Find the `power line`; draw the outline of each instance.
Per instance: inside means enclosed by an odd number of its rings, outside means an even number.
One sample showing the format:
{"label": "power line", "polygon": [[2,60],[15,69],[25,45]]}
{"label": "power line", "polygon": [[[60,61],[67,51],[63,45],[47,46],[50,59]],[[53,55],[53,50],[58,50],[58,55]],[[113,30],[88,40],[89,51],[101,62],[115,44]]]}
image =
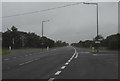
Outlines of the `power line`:
{"label": "power line", "polygon": [[58,9],[71,6],[78,5],[84,2],[78,2],[80,3],[76,3],[67,5],[57,7],[46,9],[37,11],[24,13],[20,14],[16,14],[7,16],[0,17],[1,18],[5,18],[17,16],[27,15],[37,13],[48,11]]}

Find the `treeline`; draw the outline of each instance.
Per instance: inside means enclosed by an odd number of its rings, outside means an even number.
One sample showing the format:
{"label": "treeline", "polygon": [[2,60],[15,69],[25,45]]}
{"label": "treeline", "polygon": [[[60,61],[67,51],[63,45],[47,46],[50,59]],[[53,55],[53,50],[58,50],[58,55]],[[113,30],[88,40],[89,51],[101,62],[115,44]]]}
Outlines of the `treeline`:
{"label": "treeline", "polygon": [[[74,43],[70,44],[73,46],[80,47],[87,47],[85,48],[94,47],[98,47],[96,46],[100,47],[104,47],[110,49],[120,49],[120,35],[118,32],[117,34],[111,35],[106,37],[105,39],[100,35],[97,37],[96,37],[92,40],[79,41],[78,43]],[[97,38],[100,42],[101,43],[95,43],[96,41]]]}
{"label": "treeline", "polygon": [[12,26],[11,29],[7,29],[7,31],[2,33],[2,46],[3,48],[7,48],[11,47],[15,49],[18,48],[43,48],[50,47],[48,48],[56,47],[67,46],[68,44],[68,43],[60,41],[61,40],[55,41],[46,37],[45,36],[41,37],[34,33],[30,33],[29,31],[29,33],[21,31],[17,31],[19,30],[14,26]]}

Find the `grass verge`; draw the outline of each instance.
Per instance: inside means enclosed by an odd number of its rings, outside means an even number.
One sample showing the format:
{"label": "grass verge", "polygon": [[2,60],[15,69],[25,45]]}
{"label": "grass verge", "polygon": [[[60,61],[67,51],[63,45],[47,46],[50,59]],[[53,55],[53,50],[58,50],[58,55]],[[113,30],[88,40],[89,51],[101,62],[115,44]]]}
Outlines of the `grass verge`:
{"label": "grass verge", "polygon": [[5,55],[5,54],[9,54],[10,52],[10,51],[6,49],[2,49],[0,52],[0,54]]}

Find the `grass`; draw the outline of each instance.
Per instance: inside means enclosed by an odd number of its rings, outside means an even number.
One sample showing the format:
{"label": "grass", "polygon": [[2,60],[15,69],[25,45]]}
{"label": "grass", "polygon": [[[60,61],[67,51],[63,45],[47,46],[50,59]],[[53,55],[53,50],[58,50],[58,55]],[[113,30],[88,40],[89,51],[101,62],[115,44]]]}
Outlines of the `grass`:
{"label": "grass", "polygon": [[99,47],[100,50],[110,50],[106,47]]}
{"label": "grass", "polygon": [[10,52],[10,51],[6,49],[2,49],[2,51],[0,51],[0,54],[4,55],[5,54],[9,54]]}

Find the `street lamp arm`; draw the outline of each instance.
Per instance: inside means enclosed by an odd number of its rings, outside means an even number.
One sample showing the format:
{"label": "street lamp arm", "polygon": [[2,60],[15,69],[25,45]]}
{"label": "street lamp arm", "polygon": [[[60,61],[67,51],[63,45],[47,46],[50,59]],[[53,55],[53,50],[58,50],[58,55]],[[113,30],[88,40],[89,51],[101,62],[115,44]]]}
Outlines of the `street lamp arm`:
{"label": "street lamp arm", "polygon": [[47,21],[41,21],[44,22],[49,22],[49,20],[45,20]]}
{"label": "street lamp arm", "polygon": [[91,4],[98,5],[98,3],[89,3],[83,2],[83,4]]}

